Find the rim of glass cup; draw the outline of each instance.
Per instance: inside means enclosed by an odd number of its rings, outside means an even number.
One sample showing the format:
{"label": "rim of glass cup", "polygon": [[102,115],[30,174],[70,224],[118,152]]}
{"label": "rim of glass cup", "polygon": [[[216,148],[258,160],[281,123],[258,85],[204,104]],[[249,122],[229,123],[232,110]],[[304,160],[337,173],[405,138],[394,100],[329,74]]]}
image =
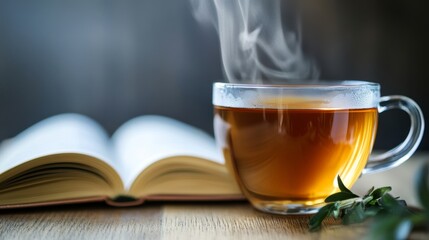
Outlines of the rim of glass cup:
{"label": "rim of glass cup", "polygon": [[214,82],[214,86],[217,88],[228,87],[232,88],[253,89],[264,89],[277,88],[275,89],[283,88],[287,89],[291,88],[296,89],[305,89],[309,88],[314,89],[346,89],[360,87],[364,86],[378,90],[380,88],[380,84],[375,82],[368,81],[362,80],[348,80],[336,81],[318,80],[318,81],[290,83],[274,84],[250,83],[238,83],[218,82]]}
{"label": "rim of glass cup", "polygon": [[[280,108],[284,109],[289,108],[324,109],[348,109],[371,108],[377,107],[380,96],[380,84],[362,80],[357,80],[327,81],[322,80],[315,82],[275,84],[238,83],[218,82],[213,83],[213,94],[212,103],[217,106],[236,108]],[[321,104],[314,106],[299,107],[291,102],[288,103],[276,97],[286,94],[290,97],[299,97],[296,99],[301,99],[305,98],[312,101],[317,101]],[[268,102],[264,101],[263,98],[272,99]]]}

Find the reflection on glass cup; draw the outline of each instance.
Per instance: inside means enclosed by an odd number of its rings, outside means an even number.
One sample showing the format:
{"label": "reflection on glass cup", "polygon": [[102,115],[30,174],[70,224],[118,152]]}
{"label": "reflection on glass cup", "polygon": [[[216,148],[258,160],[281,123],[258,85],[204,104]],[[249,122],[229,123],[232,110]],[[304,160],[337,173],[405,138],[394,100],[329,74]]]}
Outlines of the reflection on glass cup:
{"label": "reflection on glass cup", "polygon": [[[390,96],[380,97],[380,86],[376,83],[361,81],[343,81],[341,82],[321,82],[305,84],[264,85],[219,83],[213,84],[214,130],[217,143],[223,152],[228,168],[234,175],[243,192],[253,206],[262,211],[281,214],[292,214],[313,213],[323,206],[325,197],[339,190],[336,179],[338,174],[349,189],[361,175],[386,170],[397,166],[407,160],[416,150],[422,138],[424,127],[423,115],[418,105],[406,96]],[[389,109],[401,109],[409,114],[411,121],[410,131],[404,142],[383,154],[376,156],[370,155],[375,141],[378,119],[378,114]]]}

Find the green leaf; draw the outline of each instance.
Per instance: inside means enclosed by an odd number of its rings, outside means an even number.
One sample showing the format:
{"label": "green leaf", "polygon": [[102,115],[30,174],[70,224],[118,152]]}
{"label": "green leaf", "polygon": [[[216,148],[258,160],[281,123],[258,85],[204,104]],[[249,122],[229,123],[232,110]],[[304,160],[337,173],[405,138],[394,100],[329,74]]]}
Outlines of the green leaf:
{"label": "green leaf", "polygon": [[378,204],[383,208],[383,212],[387,212],[391,214],[405,216],[403,215],[411,214],[411,212],[404,203],[406,202],[402,200],[398,200],[389,194],[388,193],[384,195],[379,199]]}
{"label": "green leaf", "polygon": [[377,204],[378,200],[382,197],[387,193],[391,191],[392,188],[390,187],[382,187],[374,190],[371,194],[371,195],[373,198],[374,199],[369,202],[370,205],[374,205]]}
{"label": "green leaf", "polygon": [[346,192],[337,192],[327,197],[325,200],[326,203],[332,202],[345,200],[350,199],[356,198],[360,196],[358,196],[352,193]]}
{"label": "green leaf", "polygon": [[375,189],[374,186],[370,188],[365,196],[365,197],[368,196],[372,195],[372,193],[374,190]]}
{"label": "green leaf", "polygon": [[421,205],[425,208],[429,210],[429,187],[428,183],[429,179],[429,164],[427,163],[417,172],[416,181],[417,191],[418,199]]}
{"label": "green leaf", "polygon": [[402,204],[398,203],[396,199],[391,195],[390,194],[386,194],[379,198],[379,204],[385,208],[393,208],[398,206],[402,206]]}
{"label": "green leaf", "polygon": [[394,207],[398,205],[395,198],[389,194],[385,194],[384,196],[378,199],[378,201],[379,205],[385,208],[390,208]]}
{"label": "green leaf", "polygon": [[319,209],[319,210],[314,216],[310,218],[309,225],[309,227],[310,231],[314,231],[320,229],[322,223],[325,218],[330,216],[332,212],[336,210],[338,208],[338,204],[336,203],[330,203]]}
{"label": "green leaf", "polygon": [[389,186],[384,187],[378,188],[373,191],[371,195],[373,196],[373,199],[378,199],[385,195],[387,193],[391,191],[393,189]]}
{"label": "green leaf", "polygon": [[363,222],[366,218],[365,209],[362,203],[356,203],[350,210],[349,208],[343,218],[343,224],[347,225],[350,224]]}
{"label": "green leaf", "polygon": [[365,209],[365,215],[368,217],[372,217],[377,215],[382,209],[378,206],[367,206]]}
{"label": "green leaf", "polygon": [[353,194],[344,184],[341,179],[339,175],[337,177],[337,181],[340,189],[342,193],[343,192],[346,192],[352,194]]}

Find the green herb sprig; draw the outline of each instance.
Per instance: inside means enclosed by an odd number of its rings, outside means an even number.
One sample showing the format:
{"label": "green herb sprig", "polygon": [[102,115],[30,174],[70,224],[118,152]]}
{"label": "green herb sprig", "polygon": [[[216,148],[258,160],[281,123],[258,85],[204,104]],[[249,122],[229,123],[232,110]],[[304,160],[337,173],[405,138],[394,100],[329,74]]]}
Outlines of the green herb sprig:
{"label": "green herb sprig", "polygon": [[401,206],[406,207],[405,201],[398,201],[387,193],[391,191],[391,187],[383,187],[375,189],[373,186],[367,194],[361,197],[354,193],[345,186],[338,175],[337,180],[340,191],[329,196],[324,200],[327,204],[318,211],[309,221],[309,227],[312,231],[320,229],[322,223],[324,219],[331,216],[337,219],[341,218],[343,224],[349,224],[362,222],[369,217],[375,216],[380,211],[386,208],[386,203],[390,203],[392,200],[396,202]]}
{"label": "green herb sprig", "polygon": [[327,204],[323,207],[313,216],[309,219],[309,230],[314,231],[319,230],[324,219],[328,217],[333,217],[336,219],[341,219],[344,225],[359,223],[364,221],[369,218],[374,218],[369,230],[368,239],[405,239],[414,228],[429,228],[429,164],[425,164],[417,173],[416,183],[416,187],[418,198],[423,208],[413,210],[407,206],[406,202],[389,194],[391,187],[371,188],[365,196],[361,197],[349,190],[343,183],[339,175],[337,179],[340,191],[329,196],[324,200]]}

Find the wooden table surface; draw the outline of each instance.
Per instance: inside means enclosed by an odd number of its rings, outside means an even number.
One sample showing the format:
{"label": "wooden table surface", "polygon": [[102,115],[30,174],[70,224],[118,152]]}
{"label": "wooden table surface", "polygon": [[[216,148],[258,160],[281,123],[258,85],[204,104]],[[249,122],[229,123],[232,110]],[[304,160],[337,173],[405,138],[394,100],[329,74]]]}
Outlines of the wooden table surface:
{"label": "wooden table surface", "polygon": [[[0,239],[136,239],[349,239],[362,239],[367,233],[368,227],[367,223],[348,226],[339,225],[332,219],[325,223],[321,232],[308,232],[307,222],[310,216],[282,216],[266,214],[253,209],[246,201],[234,202],[188,202],[184,203],[170,202],[160,202],[146,203],[138,207],[122,208],[112,207],[102,204],[88,204],[22,209],[12,209],[0,211]],[[406,200],[411,205],[419,206],[414,194],[413,184],[415,172],[425,161],[429,161],[429,153],[417,153],[409,161],[394,169],[384,172],[362,177],[354,187],[355,191],[364,191],[372,186],[393,185],[393,194]],[[429,232],[415,232],[411,235],[411,239],[429,239]]]}

